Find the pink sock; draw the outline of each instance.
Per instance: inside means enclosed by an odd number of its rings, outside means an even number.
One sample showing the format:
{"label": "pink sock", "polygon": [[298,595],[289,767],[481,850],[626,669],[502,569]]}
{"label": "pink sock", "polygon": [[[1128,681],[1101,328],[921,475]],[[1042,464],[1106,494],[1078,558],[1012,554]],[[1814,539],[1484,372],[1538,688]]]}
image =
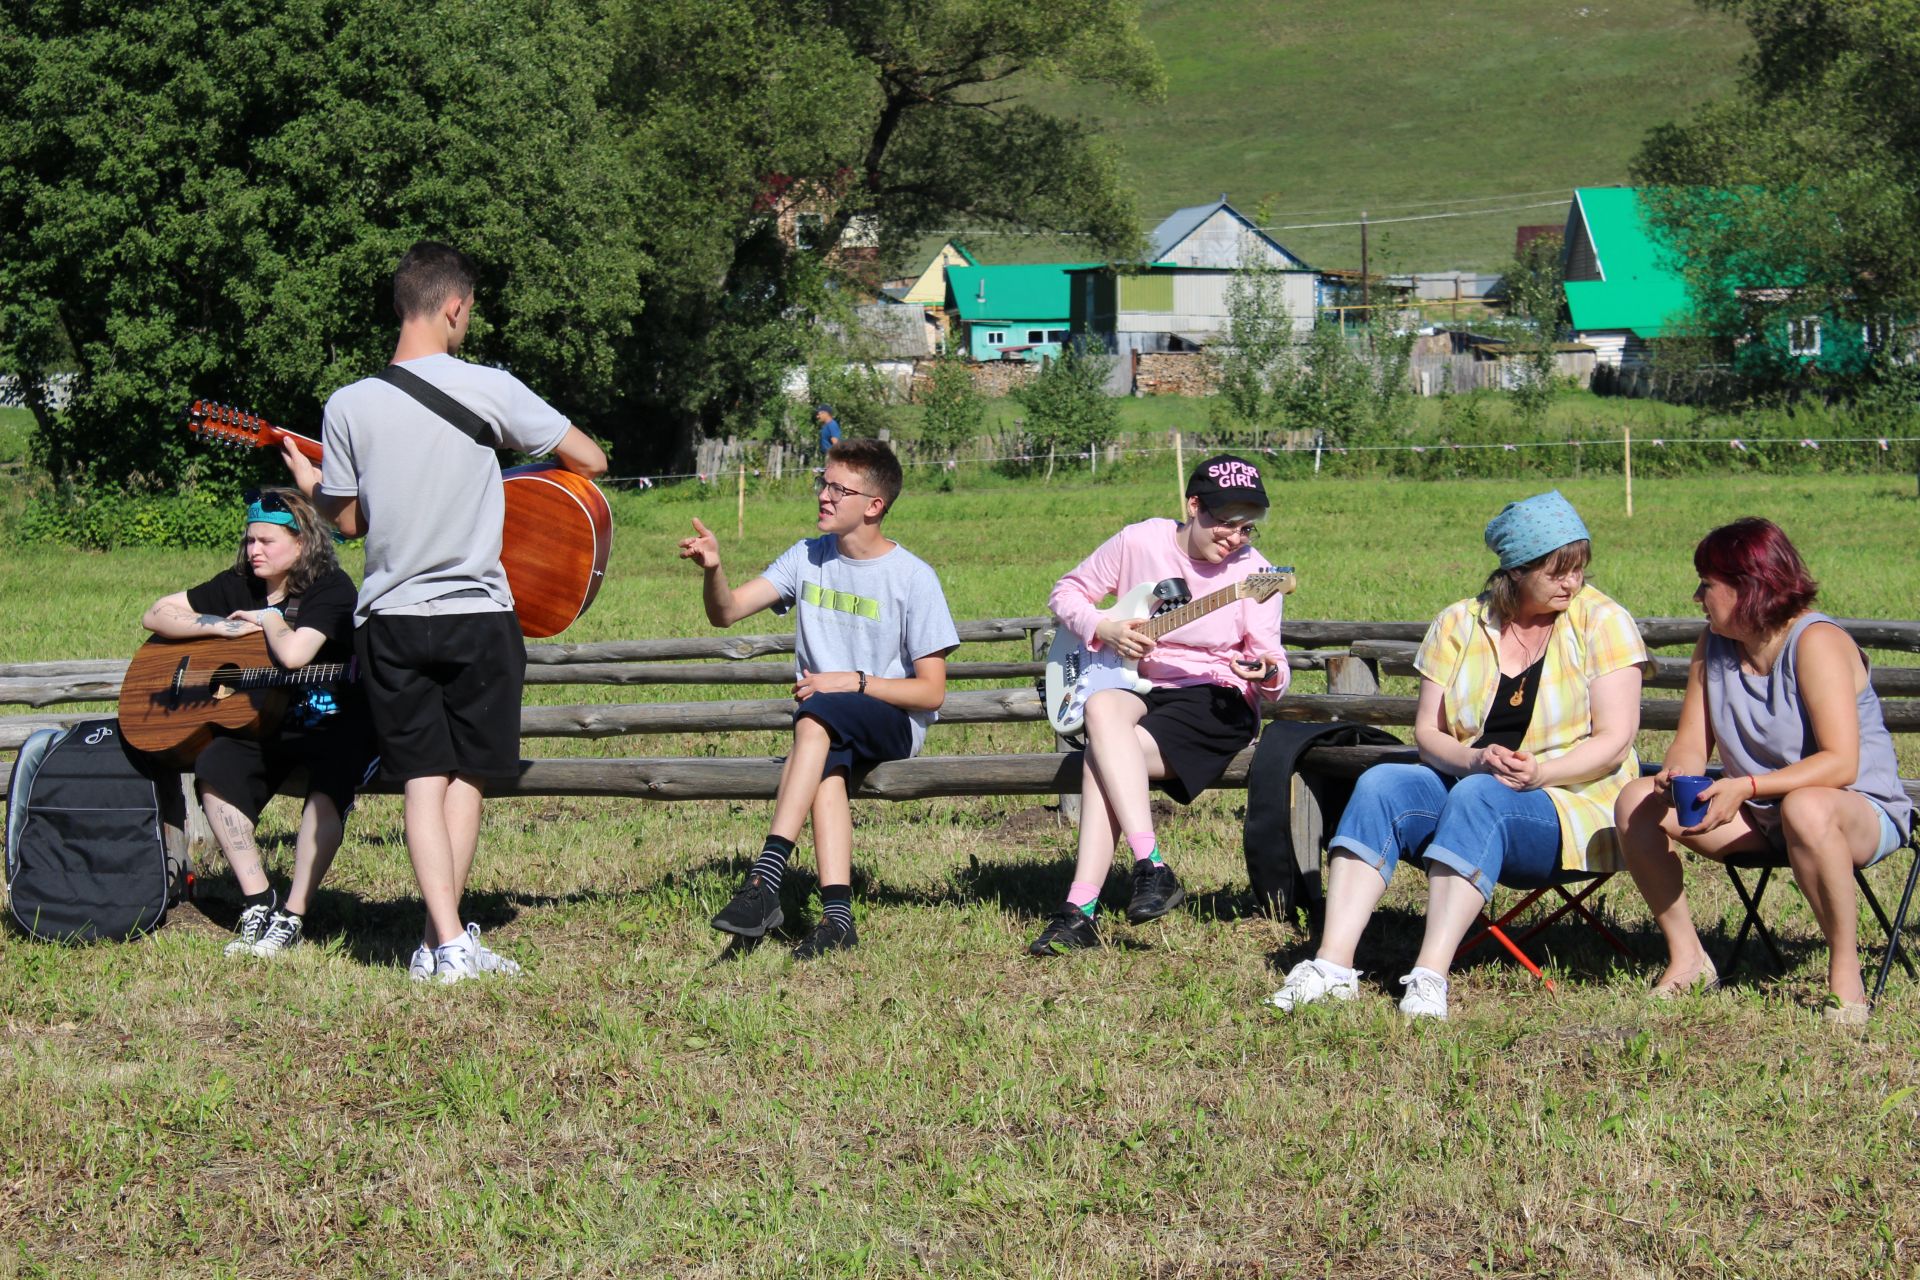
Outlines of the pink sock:
{"label": "pink sock", "polygon": [[1100,884],[1092,884],[1075,881],[1071,884],[1067,896],[1068,904],[1085,912],[1098,900],[1101,888]]}
{"label": "pink sock", "polygon": [[1126,838],[1136,862],[1148,858],[1153,855],[1157,848],[1157,842],[1154,833],[1150,830],[1144,833],[1129,834]]}

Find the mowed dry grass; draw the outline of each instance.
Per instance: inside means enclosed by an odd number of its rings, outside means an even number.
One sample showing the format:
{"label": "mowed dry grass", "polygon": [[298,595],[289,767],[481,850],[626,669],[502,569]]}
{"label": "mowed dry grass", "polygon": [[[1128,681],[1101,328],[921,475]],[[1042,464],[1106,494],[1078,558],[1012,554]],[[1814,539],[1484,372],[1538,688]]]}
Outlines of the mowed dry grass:
{"label": "mowed dry grass", "polygon": [[[737,952],[706,927],[764,830],[767,806],[542,799],[492,804],[469,904],[492,941],[528,966],[523,979],[423,989],[399,969],[420,925],[395,800],[367,798],[312,919],[317,942],[274,966],[229,964],[218,954],[236,907],[230,880],[210,866],[201,901],[143,944],[68,950],[0,938],[2,1275],[397,1276],[1908,1274],[1914,1270],[1918,986],[1899,975],[1865,1035],[1833,1035],[1813,1017],[1825,952],[1796,891],[1775,891],[1789,973],[1748,970],[1731,989],[1659,1007],[1644,996],[1659,948],[1636,894],[1616,880],[1605,906],[1641,959],[1624,963],[1571,927],[1547,936],[1558,995],[1491,957],[1459,969],[1450,1024],[1403,1026],[1386,991],[1417,946],[1422,877],[1402,875],[1362,947],[1370,987],[1355,1005],[1281,1018],[1258,1004],[1310,940],[1249,911],[1239,846],[1245,796],[1226,792],[1164,820],[1164,842],[1195,901],[1164,923],[1111,927],[1108,948],[1056,964],[1021,953],[1067,881],[1073,833],[1023,798],[857,807],[859,952],[801,968],[776,944]],[[1299,616],[1422,616],[1472,585],[1478,526],[1503,498],[1497,486],[1341,486],[1289,492],[1269,552],[1303,566]],[[1151,491],[926,496],[899,535],[943,567],[960,616],[1037,612],[1033,592]],[[1915,502],[1895,484],[1793,481],[1795,533],[1846,612],[1913,616]],[[125,611],[204,568],[205,557],[126,556],[0,568],[8,589],[38,592],[3,632],[6,659],[117,654]],[[582,638],[697,631],[691,583],[658,548],[694,506],[622,506],[622,570]],[[1608,491],[1568,488],[1651,613],[1681,613],[1661,541],[1598,512]],[[1702,486],[1642,496],[1643,519],[1694,529],[1769,497]],[[775,749],[771,735],[528,745],[530,750],[634,754]],[[1708,943],[1725,945],[1737,914],[1730,890],[1703,870],[1692,881]],[[1032,728],[936,728],[931,750],[1018,749]],[[266,824],[272,862],[285,870],[292,814],[282,801]],[[548,690],[543,701],[634,700],[632,690]],[[978,508],[1027,554],[979,546]],[[742,565],[797,533],[790,517],[741,552]],[[811,875],[790,881],[789,916],[810,919]],[[1900,859],[1873,874],[1884,898],[1897,897]]]}

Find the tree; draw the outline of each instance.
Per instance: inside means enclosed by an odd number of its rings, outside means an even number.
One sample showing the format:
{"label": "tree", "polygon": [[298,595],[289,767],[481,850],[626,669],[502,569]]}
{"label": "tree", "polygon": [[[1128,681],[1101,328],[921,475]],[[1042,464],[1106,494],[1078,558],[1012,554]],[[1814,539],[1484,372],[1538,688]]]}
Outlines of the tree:
{"label": "tree", "polygon": [[[759,417],[761,405],[779,393],[780,373],[803,359],[806,329],[835,285],[831,249],[857,216],[875,220],[887,255],[929,231],[956,224],[1084,235],[1092,251],[1126,257],[1138,247],[1137,217],[1112,149],[1080,122],[1048,113],[1020,96],[1052,82],[1100,86],[1145,98],[1161,92],[1159,65],[1136,26],[1136,0],[1066,0],[1045,6],[999,0],[654,0],[631,5],[613,84],[614,100],[633,124],[635,161],[646,168],[647,307],[629,345],[629,384],[641,418],[659,427],[646,446],[656,453],[684,452],[695,435]],[[785,244],[774,233],[771,196],[799,189],[829,206],[812,250]]]}
{"label": "tree", "polygon": [[1220,410],[1228,420],[1263,431],[1285,411],[1280,388],[1288,365],[1296,356],[1299,337],[1284,298],[1285,271],[1245,262],[1229,280],[1226,297],[1227,326],[1220,340],[1207,346],[1204,354],[1217,382]]}
{"label": "tree", "polygon": [[[1756,42],[1735,95],[1681,124],[1666,124],[1650,132],[1633,167],[1652,220],[1674,247],[1699,311],[1691,327],[1723,338],[1784,333],[1788,320],[1812,316],[1841,322],[1852,332],[1914,322],[1920,307],[1920,135],[1920,0],[1703,0],[1703,5],[1739,16]],[[1793,381],[1808,375],[1809,363],[1783,358],[1760,370],[1754,360],[1781,345],[1747,342],[1740,351],[1747,370]]]}
{"label": "tree", "polygon": [[1076,452],[1092,452],[1104,446],[1118,432],[1119,408],[1104,388],[1113,368],[1113,357],[1074,346],[1065,347],[1059,356],[1046,360],[1039,374],[1030,382],[1014,390],[1013,397],[1025,409],[1027,433],[1035,450],[1061,448]]}
{"label": "tree", "polygon": [[1566,309],[1561,235],[1539,235],[1522,248],[1503,273],[1499,287],[1507,302],[1507,314],[1496,329],[1520,359],[1509,371],[1508,392],[1523,423],[1535,429],[1543,423],[1558,381],[1556,349]]}
{"label": "tree", "polygon": [[952,457],[958,448],[979,435],[985,422],[986,403],[975,386],[969,363],[957,353],[949,352],[934,362],[927,388],[922,397],[923,414],[921,438],[925,444]]}
{"label": "tree", "polygon": [[[177,423],[193,397],[240,402],[289,427],[316,435],[320,403],[333,387],[379,369],[395,330],[387,279],[401,252],[418,237],[452,240],[476,255],[484,273],[469,354],[511,367],[594,431],[617,380],[619,346],[641,304],[635,173],[599,97],[611,63],[600,0],[280,0],[98,0],[85,6],[37,0],[8,6],[0,41],[0,224],[0,370],[21,377],[37,422],[36,458],[48,472],[119,484],[137,472],[173,480],[205,464],[206,451],[187,442]],[[56,413],[38,380],[51,364],[70,362],[77,375],[71,404]]]}

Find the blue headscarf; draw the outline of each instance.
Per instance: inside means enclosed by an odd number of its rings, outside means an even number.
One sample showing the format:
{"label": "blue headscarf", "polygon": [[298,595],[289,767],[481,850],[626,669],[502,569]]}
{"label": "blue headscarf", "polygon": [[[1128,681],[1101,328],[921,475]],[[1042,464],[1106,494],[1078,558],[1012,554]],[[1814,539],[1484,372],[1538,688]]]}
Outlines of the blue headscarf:
{"label": "blue headscarf", "polygon": [[247,523],[266,523],[279,525],[291,528],[298,532],[297,521],[292,513],[283,509],[270,511],[265,508],[260,501],[256,499],[248,504],[247,513]]}
{"label": "blue headscarf", "polygon": [[1556,490],[1509,503],[1485,528],[1485,543],[1499,557],[1499,567],[1504,570],[1526,564],[1573,542],[1590,538],[1589,532],[1572,505]]}

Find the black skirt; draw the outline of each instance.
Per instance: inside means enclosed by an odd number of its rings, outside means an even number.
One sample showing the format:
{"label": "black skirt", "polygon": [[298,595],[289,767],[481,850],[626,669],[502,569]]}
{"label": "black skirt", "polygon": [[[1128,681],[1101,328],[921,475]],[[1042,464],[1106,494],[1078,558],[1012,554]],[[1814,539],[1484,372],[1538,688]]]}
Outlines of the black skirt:
{"label": "black skirt", "polygon": [[1143,695],[1149,709],[1140,724],[1155,742],[1169,775],[1164,783],[1167,793],[1185,806],[1220,778],[1230,761],[1256,737],[1260,719],[1240,692],[1213,683],[1179,688],[1156,688]]}

